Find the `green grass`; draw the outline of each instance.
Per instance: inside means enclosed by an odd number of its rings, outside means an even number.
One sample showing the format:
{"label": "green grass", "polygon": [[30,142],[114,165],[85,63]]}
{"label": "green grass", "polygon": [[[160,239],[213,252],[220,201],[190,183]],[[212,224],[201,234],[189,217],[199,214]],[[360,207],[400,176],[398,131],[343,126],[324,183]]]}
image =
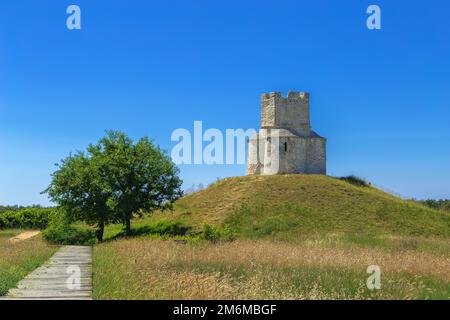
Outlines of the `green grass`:
{"label": "green grass", "polygon": [[450,283],[442,283],[431,278],[414,276],[407,274],[393,275],[387,274],[383,279],[383,290],[369,290],[366,285],[367,273],[346,268],[326,267],[316,266],[312,267],[304,266],[298,267],[268,266],[257,266],[253,268],[237,267],[218,262],[214,263],[205,263],[195,264],[182,262],[184,263],[170,265],[177,272],[191,272],[204,275],[213,274],[218,274],[231,280],[232,286],[238,286],[239,282],[246,282],[251,283],[254,278],[260,278],[259,291],[254,298],[263,299],[296,299],[300,298],[305,299],[391,299],[395,298],[410,299],[450,299]]}
{"label": "green grass", "polygon": [[[360,249],[340,247],[329,249],[320,244],[294,244],[266,242],[262,240],[240,241],[216,245],[205,243],[178,245],[168,241],[145,239],[123,239],[98,245],[94,249],[94,299],[101,299],[450,299],[450,279],[444,269],[450,266],[449,258],[438,255],[419,253],[409,251],[392,253],[377,249]],[[366,285],[367,278],[366,267],[373,263],[379,265],[382,271],[381,290],[369,290]]]}
{"label": "green grass", "polygon": [[18,282],[28,274],[47,260],[59,248],[54,246],[50,246],[43,241],[39,235],[30,239],[29,239],[15,243],[11,243],[8,239],[24,230],[2,230],[0,233],[0,296],[5,295],[9,289],[15,287]]}
{"label": "green grass", "polygon": [[[219,181],[204,190],[185,197],[174,203],[174,211],[159,212],[143,218],[133,220],[132,227],[138,235],[155,238],[155,232],[150,232],[157,223],[180,223],[188,229],[187,234],[196,235],[203,230],[205,223],[218,228],[228,227],[238,239],[269,239],[294,243],[316,242],[329,246],[352,246],[377,247],[392,251],[413,250],[440,253],[450,253],[450,213],[429,208],[417,203],[401,199],[377,189],[367,184],[361,185],[330,177],[313,175],[283,175],[281,176],[253,176],[230,178]],[[123,236],[123,225],[118,224],[106,226],[105,240],[115,239]]]}
{"label": "green grass", "polygon": [[23,231],[22,230],[16,229],[3,229],[5,230],[0,229],[0,240],[5,240],[2,238],[8,238],[6,239],[13,237],[19,233]]}
{"label": "green grass", "polygon": [[[377,189],[357,179],[341,179],[312,175],[284,175],[280,176],[253,176],[224,179],[203,190],[176,201],[172,212],[159,212],[131,222],[138,239],[123,239],[123,225],[111,225],[106,228],[105,239],[114,240],[95,246],[93,266],[94,274],[94,298],[102,299],[450,299],[450,213],[429,208],[412,201],[406,201]],[[206,224],[221,230],[229,227],[238,240],[232,242],[212,244],[197,237]],[[179,223],[190,228],[186,235],[173,237],[148,232],[161,222],[166,223]],[[378,263],[382,269],[382,290],[370,292],[364,284],[367,278],[366,267]],[[184,239],[189,241],[175,243],[172,239]]]}

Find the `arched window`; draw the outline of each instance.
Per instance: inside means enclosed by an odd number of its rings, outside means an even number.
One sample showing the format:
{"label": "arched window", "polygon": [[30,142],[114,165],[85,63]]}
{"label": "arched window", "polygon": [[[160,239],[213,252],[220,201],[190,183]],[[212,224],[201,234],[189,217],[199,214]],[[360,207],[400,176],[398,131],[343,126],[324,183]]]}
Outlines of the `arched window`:
{"label": "arched window", "polygon": [[284,142],[284,151],[287,152],[287,142]]}

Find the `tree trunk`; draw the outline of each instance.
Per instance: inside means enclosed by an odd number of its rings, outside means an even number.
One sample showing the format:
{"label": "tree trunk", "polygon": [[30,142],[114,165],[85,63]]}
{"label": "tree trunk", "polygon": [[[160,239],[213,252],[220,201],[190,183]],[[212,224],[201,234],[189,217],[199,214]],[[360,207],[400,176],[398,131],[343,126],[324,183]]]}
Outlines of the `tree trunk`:
{"label": "tree trunk", "polygon": [[131,233],[131,222],[129,217],[126,217],[126,234],[129,238],[132,234]]}
{"label": "tree trunk", "polygon": [[102,242],[103,241],[104,227],[104,222],[102,222],[98,224],[97,234],[97,238],[99,242]]}

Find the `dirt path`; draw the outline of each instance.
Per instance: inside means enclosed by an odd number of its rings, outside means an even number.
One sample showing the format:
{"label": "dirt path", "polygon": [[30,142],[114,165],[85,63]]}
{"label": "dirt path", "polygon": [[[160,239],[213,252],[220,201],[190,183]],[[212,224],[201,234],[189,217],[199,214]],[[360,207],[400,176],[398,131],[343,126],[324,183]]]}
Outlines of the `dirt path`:
{"label": "dirt path", "polygon": [[10,290],[6,296],[0,300],[92,300],[92,248],[88,246],[64,246],[50,258],[50,260],[42,266],[38,268],[18,283],[17,287]]}
{"label": "dirt path", "polygon": [[14,237],[10,238],[9,241],[13,242],[17,242],[25,240],[33,237],[39,234],[41,232],[39,231],[26,231],[19,234]]}

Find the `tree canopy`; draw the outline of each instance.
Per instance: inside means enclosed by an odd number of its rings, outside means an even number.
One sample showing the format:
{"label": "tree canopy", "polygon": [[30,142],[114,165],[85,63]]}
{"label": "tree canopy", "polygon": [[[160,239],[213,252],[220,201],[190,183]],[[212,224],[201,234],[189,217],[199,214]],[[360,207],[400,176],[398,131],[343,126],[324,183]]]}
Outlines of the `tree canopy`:
{"label": "tree canopy", "polygon": [[180,178],[178,169],[166,153],[156,146],[146,136],[135,143],[122,132],[114,131],[109,131],[97,144],[90,145],[85,152],[79,152],[64,159],[58,166],[58,170],[52,174],[52,182],[46,191],[52,200],[64,208],[70,219],[84,221],[90,224],[96,224],[98,228],[98,240],[102,241],[104,225],[113,222],[122,222],[125,226],[126,234],[131,236],[131,220],[133,216],[151,212],[158,209],[162,210],[171,207],[172,203],[182,195]]}

